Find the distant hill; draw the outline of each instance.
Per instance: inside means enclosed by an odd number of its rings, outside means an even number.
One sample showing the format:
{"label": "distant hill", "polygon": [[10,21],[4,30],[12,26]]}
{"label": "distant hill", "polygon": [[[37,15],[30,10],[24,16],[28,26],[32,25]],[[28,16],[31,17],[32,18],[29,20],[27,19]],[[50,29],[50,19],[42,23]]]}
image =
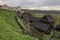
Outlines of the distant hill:
{"label": "distant hill", "polygon": [[60,14],[60,10],[34,10],[24,9],[20,9],[23,11],[27,11],[33,13],[49,13],[47,14],[52,13],[57,14],[55,13],[59,14]]}
{"label": "distant hill", "polygon": [[18,11],[19,10],[20,12],[21,8],[20,6],[13,7],[6,4],[3,5],[0,5],[0,9],[6,9],[14,11]]}

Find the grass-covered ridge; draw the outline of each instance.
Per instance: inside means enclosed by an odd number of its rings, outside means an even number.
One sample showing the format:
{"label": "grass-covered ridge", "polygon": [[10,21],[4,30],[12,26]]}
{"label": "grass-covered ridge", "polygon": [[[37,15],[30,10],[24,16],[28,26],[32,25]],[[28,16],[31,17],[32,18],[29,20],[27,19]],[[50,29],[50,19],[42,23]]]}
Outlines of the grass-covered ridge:
{"label": "grass-covered ridge", "polygon": [[34,40],[34,38],[30,36],[23,34],[22,33],[20,28],[17,24],[15,20],[15,18],[16,12],[11,11],[2,9],[0,9],[0,40]]}

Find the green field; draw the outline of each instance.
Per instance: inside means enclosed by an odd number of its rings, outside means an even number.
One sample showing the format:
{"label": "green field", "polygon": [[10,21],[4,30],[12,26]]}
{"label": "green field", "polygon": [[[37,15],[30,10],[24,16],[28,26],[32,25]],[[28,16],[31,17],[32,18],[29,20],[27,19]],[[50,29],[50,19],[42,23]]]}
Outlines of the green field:
{"label": "green field", "polygon": [[[15,11],[14,12],[13,11],[9,11],[10,10],[0,9],[0,40],[35,40],[35,38],[28,35],[23,34],[22,31],[19,26],[17,24],[15,20],[16,12]],[[60,23],[60,14],[57,14],[58,15],[56,20],[56,25]],[[34,17],[36,15],[36,17],[42,17],[44,14],[42,15],[41,13],[39,16],[38,14],[34,14]],[[56,14],[52,14],[53,17],[56,18]],[[55,39],[55,40],[58,40],[58,39]],[[51,14],[50,14],[51,15]],[[46,36],[46,35],[45,36]]]}

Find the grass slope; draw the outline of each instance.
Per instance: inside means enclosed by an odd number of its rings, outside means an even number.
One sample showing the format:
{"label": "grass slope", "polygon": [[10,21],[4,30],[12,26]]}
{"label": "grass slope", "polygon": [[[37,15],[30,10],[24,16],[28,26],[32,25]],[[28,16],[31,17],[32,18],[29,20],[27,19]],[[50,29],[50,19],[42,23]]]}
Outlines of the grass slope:
{"label": "grass slope", "polygon": [[11,11],[2,9],[0,9],[0,40],[34,40],[34,38],[24,34],[22,34],[22,32],[20,28],[17,24],[15,20],[15,18],[16,12]]}
{"label": "grass slope", "polygon": [[[35,38],[28,35],[22,34],[22,30],[20,28],[17,24],[15,20],[16,12],[11,11],[2,9],[0,9],[0,40],[35,40]],[[60,14],[57,14],[58,16],[57,17],[56,21],[56,25],[59,24],[60,24]],[[35,16],[36,15],[37,17],[41,17],[45,14],[39,14],[41,15],[38,14],[33,15]],[[45,35],[44,40],[47,39],[45,38],[49,36],[50,35]],[[55,16],[56,14],[52,14],[52,17],[53,15],[55,19],[56,17]],[[60,39],[53,38],[55,39],[53,40],[60,40]],[[22,22],[21,21],[21,23],[22,23]],[[57,34],[57,33],[56,32],[56,34]]]}

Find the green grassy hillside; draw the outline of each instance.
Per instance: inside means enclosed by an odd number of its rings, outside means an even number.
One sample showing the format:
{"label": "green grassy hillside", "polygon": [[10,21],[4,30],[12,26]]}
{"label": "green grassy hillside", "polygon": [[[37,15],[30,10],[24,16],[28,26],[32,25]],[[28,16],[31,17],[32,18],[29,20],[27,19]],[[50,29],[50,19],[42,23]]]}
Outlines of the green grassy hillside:
{"label": "green grassy hillside", "polygon": [[[35,40],[35,38],[28,35],[23,34],[22,31],[16,22],[15,17],[16,16],[16,12],[15,11],[11,11],[2,9],[0,9],[0,40]],[[56,24],[54,25],[60,24],[60,14],[57,14],[59,16],[55,16],[57,15],[55,14],[49,14],[51,15],[55,18],[58,18],[56,20]],[[42,17],[44,15],[46,14],[40,14],[40,15],[38,14],[34,14],[34,16],[38,17]],[[44,40],[49,36],[51,35],[45,35],[44,38]],[[60,39],[53,38],[55,39],[53,40],[60,40]],[[56,32],[56,34],[57,34],[57,33]]]}
{"label": "green grassy hillside", "polygon": [[0,9],[0,40],[33,40],[34,38],[24,34],[22,34],[22,32],[20,28],[17,24],[15,20],[15,18],[16,12],[11,11],[7,10]]}

